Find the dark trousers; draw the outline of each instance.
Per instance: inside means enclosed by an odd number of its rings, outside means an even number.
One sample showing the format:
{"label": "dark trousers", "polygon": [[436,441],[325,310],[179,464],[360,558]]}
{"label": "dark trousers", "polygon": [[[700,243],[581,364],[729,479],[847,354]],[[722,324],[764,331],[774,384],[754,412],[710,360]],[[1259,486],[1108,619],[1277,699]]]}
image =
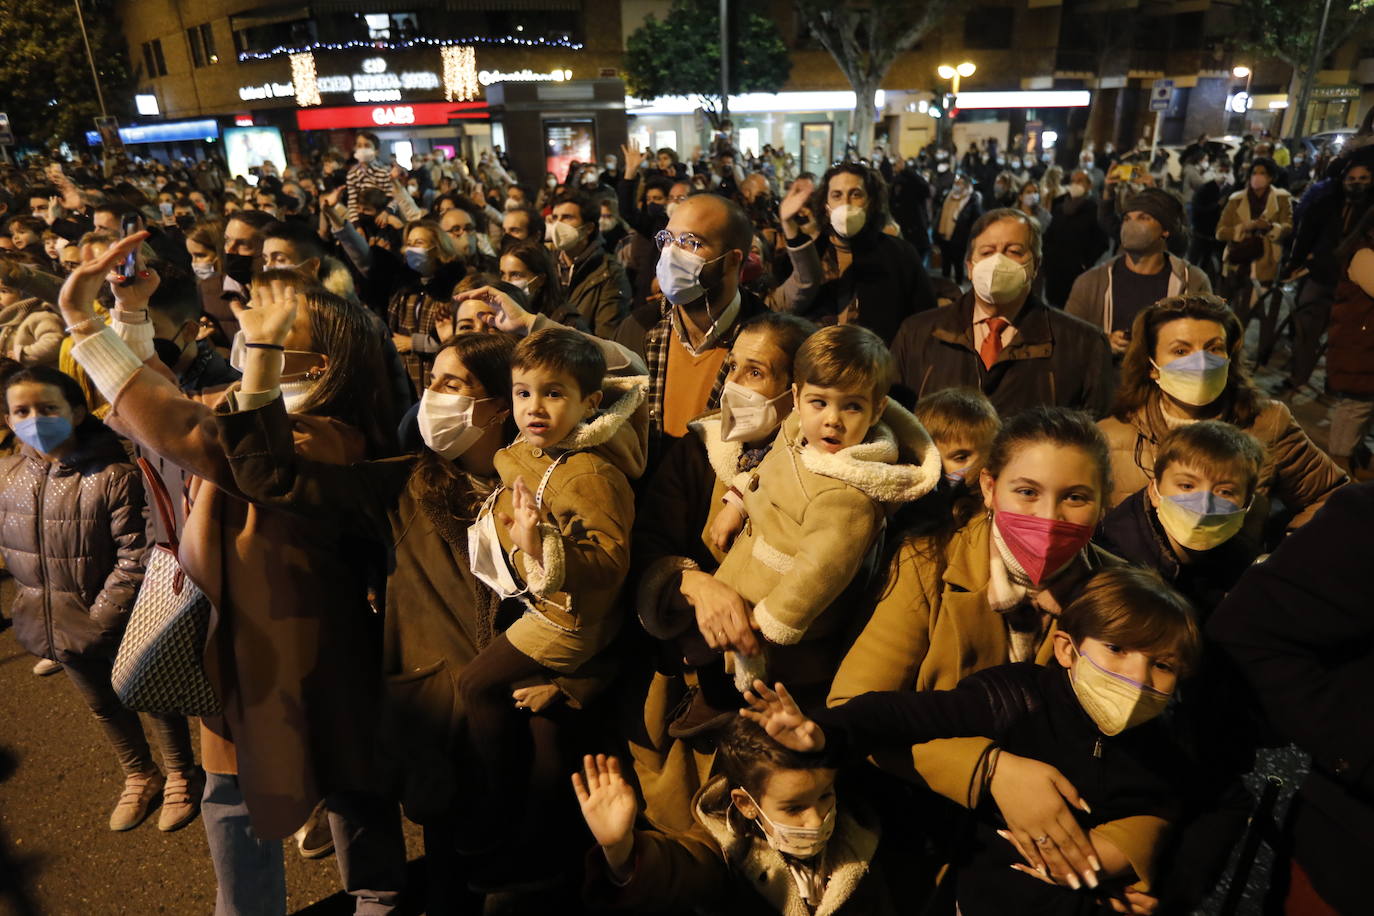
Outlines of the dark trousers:
{"label": "dark trousers", "polygon": [[[493,640],[462,672],[459,685],[473,751],[481,765],[485,778],[481,804],[492,807],[492,823],[505,825],[506,836],[496,838],[538,840],[548,814],[567,792],[565,768],[562,758],[562,727],[559,720],[562,704],[539,714],[515,707],[512,692],[521,681],[550,676],[552,672],[515,648],[504,634]],[[525,816],[517,824],[510,816],[511,802],[524,801]],[[495,815],[506,811],[504,818]]]}
{"label": "dark trousers", "polygon": [[[156,766],[138,713],[130,710],[121,703],[111,684],[113,663],[111,659],[79,657],[62,662],[69,680],[82,696],[104,730],[126,775],[146,773],[155,770]],[[149,714],[149,720],[166,768],[170,771],[185,771],[195,766],[188,724],[184,716]]]}
{"label": "dark trousers", "polygon": [[1335,291],[1333,287],[1316,281],[1309,277],[1303,281],[1297,295],[1292,317],[1294,332],[1293,351],[1289,366],[1289,378],[1294,386],[1305,384],[1314,370],[1321,354],[1321,341],[1327,330],[1330,320]]}

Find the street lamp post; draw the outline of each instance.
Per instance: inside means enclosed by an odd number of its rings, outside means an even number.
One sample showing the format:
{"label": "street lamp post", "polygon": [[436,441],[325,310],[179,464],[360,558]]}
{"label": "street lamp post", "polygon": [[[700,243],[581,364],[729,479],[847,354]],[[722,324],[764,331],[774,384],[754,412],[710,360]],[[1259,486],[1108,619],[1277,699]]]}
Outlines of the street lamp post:
{"label": "street lamp post", "polygon": [[[942,79],[951,81],[951,92],[945,95],[942,107],[945,117],[941,118],[942,124],[948,122],[948,114],[959,93],[960,79],[972,76],[976,71],[976,65],[968,60],[957,65],[942,64],[937,69],[938,76]],[[952,133],[952,121],[948,129]]]}
{"label": "street lamp post", "polygon": [[74,0],[79,25],[92,75],[98,102],[102,117],[107,115],[102,89],[100,83],[85,24],[80,0]]}
{"label": "street lamp post", "polygon": [[1244,65],[1237,65],[1232,70],[1233,78],[1245,78],[1245,87],[1244,91],[1245,103],[1240,113],[1242,118],[1241,134],[1244,135],[1248,129],[1248,110],[1251,104],[1250,90],[1253,73],[1252,69]]}

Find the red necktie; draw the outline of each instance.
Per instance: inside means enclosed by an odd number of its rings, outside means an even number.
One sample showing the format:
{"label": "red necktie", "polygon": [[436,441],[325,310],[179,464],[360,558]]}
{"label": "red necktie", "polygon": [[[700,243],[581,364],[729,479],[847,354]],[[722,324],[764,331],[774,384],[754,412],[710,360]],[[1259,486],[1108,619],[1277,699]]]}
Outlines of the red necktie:
{"label": "red necktie", "polygon": [[1003,348],[1002,339],[1002,333],[1008,324],[1007,320],[1000,317],[987,318],[988,335],[982,344],[980,350],[980,356],[986,368],[990,369],[997,359]]}

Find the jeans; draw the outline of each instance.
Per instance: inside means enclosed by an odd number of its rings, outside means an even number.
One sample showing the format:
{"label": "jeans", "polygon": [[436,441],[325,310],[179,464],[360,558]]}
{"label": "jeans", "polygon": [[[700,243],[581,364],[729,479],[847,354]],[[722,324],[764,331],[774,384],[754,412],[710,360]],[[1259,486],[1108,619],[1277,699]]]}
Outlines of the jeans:
{"label": "jeans", "polygon": [[[68,678],[81,695],[105,731],[126,776],[151,772],[156,768],[139,715],[121,703],[111,684],[113,661],[106,658],[78,658],[63,662]],[[184,716],[148,714],[166,769],[170,771],[191,770],[195,765],[188,724]]]}
{"label": "jeans", "polygon": [[[284,916],[287,903],[281,840],[262,840],[253,830],[236,776],[209,773],[201,810],[218,884],[215,916]],[[404,878],[405,852],[398,805],[373,794],[352,792],[332,794],[326,802],[338,866],[345,891],[354,898],[357,916],[388,916],[398,909]]]}

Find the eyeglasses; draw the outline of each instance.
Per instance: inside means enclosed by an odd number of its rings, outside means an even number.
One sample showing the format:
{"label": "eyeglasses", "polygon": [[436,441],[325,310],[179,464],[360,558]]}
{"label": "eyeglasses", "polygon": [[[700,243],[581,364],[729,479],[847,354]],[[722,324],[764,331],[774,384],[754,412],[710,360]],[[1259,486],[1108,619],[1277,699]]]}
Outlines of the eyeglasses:
{"label": "eyeglasses", "polygon": [[674,244],[693,253],[698,253],[704,242],[693,235],[686,233],[675,237],[669,230],[665,229],[655,234],[653,238],[659,250]]}
{"label": "eyeglasses", "polygon": [[447,231],[451,235],[463,235],[468,233],[475,232],[476,228],[474,224],[463,224],[451,226]]}

